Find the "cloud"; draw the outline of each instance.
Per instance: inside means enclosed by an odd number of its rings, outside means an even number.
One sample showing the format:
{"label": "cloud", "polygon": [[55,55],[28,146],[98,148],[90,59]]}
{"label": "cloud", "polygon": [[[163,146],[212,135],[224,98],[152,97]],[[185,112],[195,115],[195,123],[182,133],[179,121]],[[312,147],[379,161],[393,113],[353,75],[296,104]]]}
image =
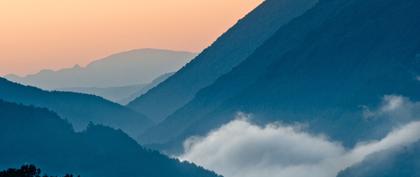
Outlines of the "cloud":
{"label": "cloud", "polygon": [[407,99],[401,96],[393,95],[386,95],[384,98],[384,103],[382,107],[381,106],[381,111],[384,112],[391,112],[401,108],[407,101],[408,103]]}
{"label": "cloud", "polygon": [[394,123],[406,123],[411,120],[416,119],[416,115],[420,115],[420,102],[412,102],[409,98],[398,95],[387,95],[383,97],[382,102],[377,108],[372,109],[366,106],[363,106],[363,114],[365,118],[370,119],[380,118],[384,118],[399,119],[392,122]]}
{"label": "cloud", "polygon": [[[211,132],[205,137],[197,137],[189,139],[185,144],[185,153],[179,157],[182,160],[190,161],[221,174],[226,177],[274,177],[278,176],[285,177],[334,177],[339,172],[361,161],[367,156],[373,153],[381,151],[405,146],[420,140],[420,122],[411,122],[389,133],[386,137],[379,141],[359,143],[352,149],[345,149],[340,143],[330,141],[325,136],[314,135],[304,132],[298,127],[279,124],[270,124],[263,127],[251,123],[242,114],[239,118]],[[389,98],[392,103],[387,109],[394,109],[402,103],[393,98]]]}

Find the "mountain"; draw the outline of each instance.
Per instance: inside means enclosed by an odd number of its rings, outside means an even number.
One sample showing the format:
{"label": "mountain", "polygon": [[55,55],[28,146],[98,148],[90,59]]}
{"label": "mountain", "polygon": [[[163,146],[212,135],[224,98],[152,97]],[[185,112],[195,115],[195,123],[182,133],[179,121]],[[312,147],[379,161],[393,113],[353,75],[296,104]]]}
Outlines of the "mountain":
{"label": "mountain", "polygon": [[196,56],[194,53],[155,49],[139,49],[115,54],[93,62],[84,67],[77,65],[72,68],[63,69],[56,71],[48,70],[44,70],[36,74],[23,77],[12,75],[5,76],[5,78],[16,82],[49,90],[64,88],[97,87],[95,88],[114,87],[143,84],[148,83],[157,77],[166,73],[175,72]]}
{"label": "mountain", "polygon": [[384,128],[378,130],[373,127],[386,124],[386,119],[366,119],[363,115],[363,107],[373,107],[386,95],[401,95],[416,101],[420,100],[420,83],[416,78],[420,73],[420,61],[418,57],[420,50],[420,36],[416,35],[420,28],[420,23],[418,23],[420,2],[415,0],[402,1],[394,0],[321,0],[315,7],[281,28],[242,63],[207,87],[196,94],[195,98],[155,127],[149,129],[141,138],[144,143],[161,144],[181,143],[187,138],[194,135],[202,135],[234,119],[237,112],[251,113],[258,124],[278,121],[284,123],[302,123],[307,124],[311,132],[326,134],[330,138],[343,142],[347,146],[351,146],[359,140],[382,137],[388,130]]}
{"label": "mountain", "polygon": [[420,177],[420,154],[417,152],[420,152],[420,141],[414,145],[395,150],[381,152],[373,155],[368,158],[361,163],[347,169],[341,172],[337,177],[400,177],[405,176],[416,177]]}
{"label": "mountain", "polygon": [[167,73],[158,77],[151,82],[147,84],[141,84],[124,86],[116,87],[107,87],[103,88],[91,87],[86,87],[64,88],[55,89],[61,91],[65,91],[95,95],[102,97],[109,100],[123,105],[127,104],[136,98],[144,94],[149,90],[165,80],[173,74],[174,73]]}
{"label": "mountain", "polygon": [[140,90],[142,90],[148,85],[146,84],[139,84],[135,85],[131,85],[114,87],[83,87],[65,88],[55,89],[59,91],[71,92],[87,94],[99,96],[106,99],[123,105],[124,103],[120,100],[122,100],[130,96]]}
{"label": "mountain", "polygon": [[139,89],[135,92],[128,96],[120,100],[119,102],[124,104],[124,105],[128,104],[132,101],[141,96],[145,94],[150,90],[157,86],[161,83],[163,82],[172,76],[175,73],[167,73],[160,76],[154,80],[150,83],[146,85],[140,89]]}
{"label": "mountain", "polygon": [[68,92],[46,91],[30,86],[25,86],[0,78],[0,99],[10,102],[18,103],[26,105],[30,105],[47,108],[59,114],[63,118],[68,120],[74,127],[78,131],[85,129],[89,122],[92,122],[96,124],[101,124],[115,128],[118,128],[123,130],[131,136],[135,137],[152,124],[151,121],[144,116],[130,109],[97,96],[82,94]]}
{"label": "mountain", "polygon": [[218,175],[191,164],[173,159],[171,159],[157,152],[143,148],[121,131],[101,126],[91,124],[85,131],[77,133],[73,131],[71,125],[54,113],[44,108],[37,108],[30,106],[26,106],[0,101],[0,169],[5,169],[11,167],[17,167],[23,164],[34,164],[46,171],[51,175],[69,174],[76,174],[85,177],[110,177],[133,176],[140,177],[144,176],[151,177],[217,177]]}
{"label": "mountain", "polygon": [[274,33],[279,28],[294,18],[302,14],[316,3],[318,0],[266,0],[257,8],[241,20],[213,43],[210,47],[206,49],[193,60],[170,78],[153,89],[146,94],[131,102],[128,106],[144,114],[154,121],[159,122],[190,101],[199,90],[213,83],[217,78],[231,70],[248,57],[251,53]]}

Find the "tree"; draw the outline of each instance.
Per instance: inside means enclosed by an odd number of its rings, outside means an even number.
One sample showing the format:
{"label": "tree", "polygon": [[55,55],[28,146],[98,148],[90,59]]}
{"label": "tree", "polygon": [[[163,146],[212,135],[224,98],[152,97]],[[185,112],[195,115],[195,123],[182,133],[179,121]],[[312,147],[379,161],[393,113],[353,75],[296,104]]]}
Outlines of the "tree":
{"label": "tree", "polygon": [[[34,165],[24,165],[20,167],[20,169],[9,168],[9,169],[2,171],[0,171],[0,177],[41,177],[41,170]],[[67,174],[63,177],[73,177],[73,175],[71,174]],[[52,177],[54,176],[49,176],[44,174],[42,177]],[[79,175],[78,177],[80,177]]]}

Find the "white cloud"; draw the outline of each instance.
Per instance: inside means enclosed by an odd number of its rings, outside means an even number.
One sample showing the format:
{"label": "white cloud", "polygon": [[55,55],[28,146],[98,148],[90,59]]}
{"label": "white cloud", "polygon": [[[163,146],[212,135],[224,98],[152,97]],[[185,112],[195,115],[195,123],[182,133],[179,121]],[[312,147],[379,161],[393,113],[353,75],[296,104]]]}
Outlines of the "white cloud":
{"label": "white cloud", "polygon": [[[328,177],[332,177],[336,176],[338,172],[363,160],[366,156],[376,152],[408,145],[420,139],[420,122],[413,122],[394,130],[383,139],[379,141],[365,143],[361,143],[352,149],[348,150],[344,149],[338,142],[333,142],[322,136],[317,136],[306,133],[295,127],[278,124],[270,124],[264,127],[257,126],[251,123],[242,117],[233,121],[210,133],[206,137],[200,138],[194,138],[187,141],[185,153],[179,157],[180,159],[190,161],[228,177]],[[393,102],[390,108],[393,108],[401,103]]]}
{"label": "white cloud", "polygon": [[384,103],[381,109],[381,111],[386,112],[391,112],[401,108],[403,105],[404,104],[407,102],[405,98],[401,96],[393,95],[386,95],[384,98]]}
{"label": "white cloud", "polygon": [[378,108],[372,109],[366,106],[363,107],[363,111],[364,117],[369,119],[374,118],[388,118],[399,119],[394,121],[394,122],[398,122],[405,123],[410,120],[414,120],[415,116],[420,115],[420,103],[418,102],[413,102],[408,98],[398,95],[386,95],[385,97],[384,95],[382,102],[379,106]]}

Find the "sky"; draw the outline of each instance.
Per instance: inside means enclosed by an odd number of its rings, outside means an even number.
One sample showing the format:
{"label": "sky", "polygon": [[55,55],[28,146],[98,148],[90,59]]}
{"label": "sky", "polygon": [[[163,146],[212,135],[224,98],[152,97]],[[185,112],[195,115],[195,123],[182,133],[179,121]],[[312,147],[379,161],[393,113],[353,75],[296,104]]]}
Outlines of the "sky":
{"label": "sky", "polygon": [[118,52],[141,48],[155,48],[198,52],[210,45],[213,41],[241,18],[264,0],[117,0],[10,0],[0,1],[0,75],[11,74],[25,75],[35,73],[43,69],[58,69],[72,66],[76,64],[85,65],[92,61],[109,55]]}

